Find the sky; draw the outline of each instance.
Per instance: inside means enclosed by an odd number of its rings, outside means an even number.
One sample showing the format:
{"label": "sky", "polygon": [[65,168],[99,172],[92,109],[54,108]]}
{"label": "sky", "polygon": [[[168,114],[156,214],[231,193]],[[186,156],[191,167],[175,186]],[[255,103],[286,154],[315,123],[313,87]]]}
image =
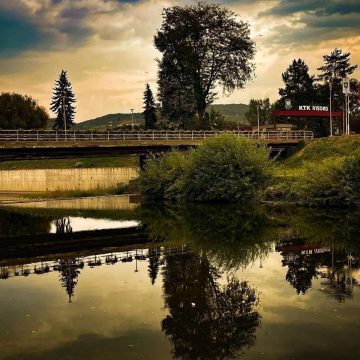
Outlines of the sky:
{"label": "sky", "polygon": [[[0,0],[0,92],[15,92],[34,97],[52,115],[49,109],[53,86],[62,69],[67,70],[77,101],[77,122],[112,113],[124,112],[129,113],[131,108],[142,112],[142,100],[145,84],[149,83],[156,94],[157,60],[162,55],[153,47],[153,37],[162,22],[162,8],[175,5],[196,4],[190,0]],[[255,76],[245,87],[226,96],[219,87],[217,103],[247,103],[252,98],[269,98],[273,101],[277,99],[278,89],[282,84],[281,75],[294,58],[304,59],[313,75],[322,63],[322,55],[330,53],[335,47],[352,52],[351,63],[360,65],[360,0],[219,0],[215,2],[231,9],[250,24],[251,36],[256,43]],[[354,77],[360,78],[360,70],[356,70]]]}

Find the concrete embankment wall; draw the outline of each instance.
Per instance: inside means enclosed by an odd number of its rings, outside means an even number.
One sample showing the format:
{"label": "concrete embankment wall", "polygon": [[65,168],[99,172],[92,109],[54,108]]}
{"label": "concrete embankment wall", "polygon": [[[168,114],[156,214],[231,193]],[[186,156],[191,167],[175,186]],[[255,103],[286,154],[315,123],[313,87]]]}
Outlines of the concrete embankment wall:
{"label": "concrete embankment wall", "polygon": [[59,169],[47,169],[25,170],[0,170],[0,192],[35,192],[58,191],[85,191],[99,189],[113,188],[119,185],[128,184],[130,181],[138,176],[138,169],[129,167],[121,168],[97,168]]}

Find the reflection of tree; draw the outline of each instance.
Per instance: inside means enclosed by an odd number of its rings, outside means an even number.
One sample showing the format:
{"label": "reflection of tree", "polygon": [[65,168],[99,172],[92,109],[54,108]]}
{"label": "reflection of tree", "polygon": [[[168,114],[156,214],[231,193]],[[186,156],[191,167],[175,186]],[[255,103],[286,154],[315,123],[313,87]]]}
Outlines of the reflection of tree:
{"label": "reflection of tree", "polygon": [[260,257],[264,259],[273,248],[272,240],[276,231],[276,224],[267,217],[264,209],[249,207],[245,209],[236,205],[212,204],[189,204],[181,206],[143,206],[137,211],[142,224],[146,226],[150,238],[155,241],[161,240],[175,242],[179,245],[186,244],[195,250],[203,251],[221,267],[227,270],[246,266]]}
{"label": "reflection of tree", "polygon": [[184,254],[166,256],[166,264],[164,268],[164,288],[165,302],[170,314],[162,321],[162,329],[171,340],[173,344],[173,354],[175,358],[192,359],[230,359],[243,349],[255,345],[255,332],[260,322],[260,315],[255,309],[258,303],[258,299],[255,290],[251,289],[246,281],[241,282],[233,276],[228,278],[226,285],[222,286],[217,283],[220,275],[217,269],[210,264],[206,255]]}
{"label": "reflection of tree", "polygon": [[158,274],[160,263],[160,249],[156,248],[154,249],[149,249],[148,255],[149,257],[148,273],[150,278],[151,284],[154,285]]}
{"label": "reflection of tree", "polygon": [[56,229],[56,233],[59,234],[72,233],[72,229],[71,224],[69,217],[64,217],[60,218],[57,218],[55,222]]}
{"label": "reflection of tree", "polygon": [[314,256],[310,255],[304,255],[300,253],[295,253],[292,252],[288,253],[283,253],[283,258],[282,262],[283,266],[287,266],[288,268],[286,276],[286,280],[295,288],[298,294],[302,293],[305,294],[312,285],[312,278],[316,277],[317,273],[316,268],[316,262]]}
{"label": "reflection of tree", "polygon": [[80,273],[80,269],[82,269],[84,265],[83,262],[78,259],[63,259],[59,261],[58,269],[60,273],[60,280],[61,286],[65,289],[68,296],[69,302],[71,302],[75,292],[75,288],[78,282],[78,277]]}

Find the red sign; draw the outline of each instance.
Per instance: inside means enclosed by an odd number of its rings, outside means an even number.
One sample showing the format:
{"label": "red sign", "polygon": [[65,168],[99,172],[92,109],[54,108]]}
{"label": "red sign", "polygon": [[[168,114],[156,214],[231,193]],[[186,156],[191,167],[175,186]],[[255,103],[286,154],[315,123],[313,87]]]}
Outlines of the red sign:
{"label": "red sign", "polygon": [[[305,110],[287,110],[285,111],[272,111],[272,115],[275,116],[282,116],[289,117],[293,116],[312,117],[329,117],[331,112],[327,111],[315,111],[309,110],[311,111]],[[335,111],[331,111],[332,117],[341,117],[343,113]]]}

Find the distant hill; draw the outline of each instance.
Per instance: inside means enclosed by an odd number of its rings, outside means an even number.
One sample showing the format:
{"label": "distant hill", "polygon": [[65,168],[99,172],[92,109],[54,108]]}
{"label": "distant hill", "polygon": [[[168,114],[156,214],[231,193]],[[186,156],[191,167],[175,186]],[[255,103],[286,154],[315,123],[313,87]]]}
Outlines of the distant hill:
{"label": "distant hill", "polygon": [[[81,130],[86,130],[90,129],[97,130],[105,130],[108,128],[114,128],[119,125],[131,124],[131,117],[132,117],[131,113],[118,113],[116,114],[110,114],[106,115],[93,119],[81,122],[76,124],[76,129]],[[143,124],[144,122],[143,117],[141,113],[134,113],[134,124]]]}
{"label": "distant hill", "polygon": [[[131,124],[131,113],[118,113],[114,114],[110,114],[99,117],[81,122],[76,124],[75,129],[80,130],[87,130],[91,129],[96,130],[105,130],[109,128],[116,128],[118,125]],[[245,114],[248,109],[248,105],[242,104],[215,104],[210,106],[209,105],[209,109],[213,108],[223,114],[227,120],[238,122],[243,124],[246,123]],[[144,121],[142,113],[134,113],[134,124],[138,124],[143,125]],[[54,123],[54,119],[51,119],[48,124],[48,128],[51,129]]]}
{"label": "distant hill", "polygon": [[209,109],[213,108],[215,110],[221,113],[225,116],[226,120],[233,121],[244,124],[248,122],[246,121],[245,117],[245,113],[246,113],[248,109],[248,105],[244,104],[215,104],[209,106]]}

